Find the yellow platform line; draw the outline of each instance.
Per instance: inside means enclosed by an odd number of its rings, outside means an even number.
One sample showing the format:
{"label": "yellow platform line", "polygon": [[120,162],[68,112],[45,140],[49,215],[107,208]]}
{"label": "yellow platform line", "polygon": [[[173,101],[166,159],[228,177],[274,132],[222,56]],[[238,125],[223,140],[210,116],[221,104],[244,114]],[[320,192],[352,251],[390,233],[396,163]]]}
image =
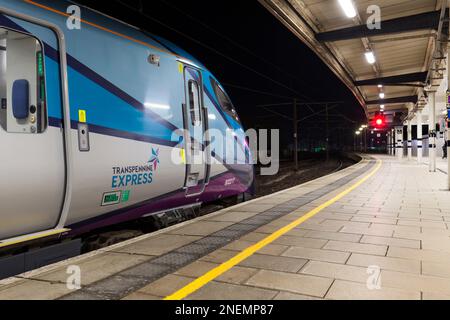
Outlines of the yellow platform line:
{"label": "yellow platform line", "polygon": [[381,167],[382,161],[378,159],[376,167],[372,171],[350,187],[333,198],[312,210],[297,220],[280,229],[254,245],[249,247],[232,258],[193,281],[178,291],[167,297],[163,300],[182,300],[194,293],[207,284],[220,276],[265,247],[310,219],[325,209],[338,201],[356,189],[376,174]]}

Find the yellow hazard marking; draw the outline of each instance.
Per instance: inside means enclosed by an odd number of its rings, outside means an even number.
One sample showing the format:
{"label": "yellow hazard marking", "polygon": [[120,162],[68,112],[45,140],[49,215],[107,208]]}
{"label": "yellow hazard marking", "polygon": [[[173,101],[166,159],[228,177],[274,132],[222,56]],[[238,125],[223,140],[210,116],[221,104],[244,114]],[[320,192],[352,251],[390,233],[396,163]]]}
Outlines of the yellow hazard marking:
{"label": "yellow hazard marking", "polygon": [[182,74],[184,70],[184,65],[182,63],[178,62],[178,69],[179,73],[181,73]]}
{"label": "yellow hazard marking", "polygon": [[369,179],[376,174],[381,167],[382,161],[378,160],[375,168],[367,175],[350,187],[333,198],[312,210],[297,220],[275,232],[254,245],[249,247],[232,258],[198,278],[170,296],[168,296],[163,300],[182,300],[194,293],[207,284],[231,269],[254,254],[273,242],[310,219],[325,209],[338,201],[356,189]]}
{"label": "yellow hazard marking", "polygon": [[86,111],[84,110],[79,110],[79,122],[81,123],[85,123],[87,122],[87,118]]}
{"label": "yellow hazard marking", "polygon": [[185,149],[180,149],[180,156],[182,160],[182,163],[185,164],[186,164],[186,156]]}
{"label": "yellow hazard marking", "polygon": [[4,248],[9,246],[16,245],[22,243],[29,242],[35,240],[44,238],[48,237],[65,233],[70,231],[70,229],[69,229],[63,228],[65,229],[58,229],[29,236],[22,237],[11,240],[10,241],[0,242],[0,248]]}

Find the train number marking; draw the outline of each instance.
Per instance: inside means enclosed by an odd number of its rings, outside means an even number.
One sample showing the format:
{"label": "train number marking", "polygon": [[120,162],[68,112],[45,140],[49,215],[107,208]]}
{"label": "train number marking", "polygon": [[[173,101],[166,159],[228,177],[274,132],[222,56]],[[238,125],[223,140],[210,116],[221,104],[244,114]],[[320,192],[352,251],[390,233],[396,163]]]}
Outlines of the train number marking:
{"label": "train number marking", "polygon": [[120,204],[122,195],[121,191],[117,191],[119,192],[111,192],[103,194],[102,202],[102,206],[107,206]]}

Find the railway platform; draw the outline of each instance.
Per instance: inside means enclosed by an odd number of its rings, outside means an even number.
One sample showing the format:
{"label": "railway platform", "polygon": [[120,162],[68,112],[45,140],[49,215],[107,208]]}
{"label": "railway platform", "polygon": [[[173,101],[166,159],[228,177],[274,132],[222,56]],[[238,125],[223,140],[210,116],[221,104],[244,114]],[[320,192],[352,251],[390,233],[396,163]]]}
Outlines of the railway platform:
{"label": "railway platform", "polygon": [[427,167],[416,162],[385,156],[365,157],[362,162],[344,170],[302,185],[163,230],[0,282],[0,299],[124,300],[193,299],[247,300],[360,299],[406,299],[411,300],[450,299],[450,196],[445,190],[446,176],[443,172],[429,173]]}

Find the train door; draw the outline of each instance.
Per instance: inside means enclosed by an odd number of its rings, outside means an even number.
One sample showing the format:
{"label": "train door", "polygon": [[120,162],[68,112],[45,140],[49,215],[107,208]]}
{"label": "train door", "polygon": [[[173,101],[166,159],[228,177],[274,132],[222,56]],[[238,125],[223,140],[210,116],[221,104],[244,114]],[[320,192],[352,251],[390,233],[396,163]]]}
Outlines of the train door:
{"label": "train door", "polygon": [[186,143],[186,151],[187,169],[185,185],[186,193],[187,197],[197,196],[202,194],[208,181],[208,170],[206,150],[207,140],[206,142],[205,133],[207,129],[207,117],[205,117],[205,111],[203,101],[202,78],[200,72],[196,69],[187,66],[184,68],[185,86],[185,92],[184,115],[186,135],[185,137]]}
{"label": "train door", "polygon": [[[41,36],[54,45],[58,43],[56,35],[49,29],[28,23],[26,27],[32,30],[33,34],[0,24],[0,196],[0,240],[53,229],[59,223],[65,187],[64,135],[61,126],[61,95],[59,79],[59,62],[47,60],[44,45]],[[49,125],[49,112],[53,114],[57,124],[53,126]],[[34,36],[35,31],[40,36]]]}

